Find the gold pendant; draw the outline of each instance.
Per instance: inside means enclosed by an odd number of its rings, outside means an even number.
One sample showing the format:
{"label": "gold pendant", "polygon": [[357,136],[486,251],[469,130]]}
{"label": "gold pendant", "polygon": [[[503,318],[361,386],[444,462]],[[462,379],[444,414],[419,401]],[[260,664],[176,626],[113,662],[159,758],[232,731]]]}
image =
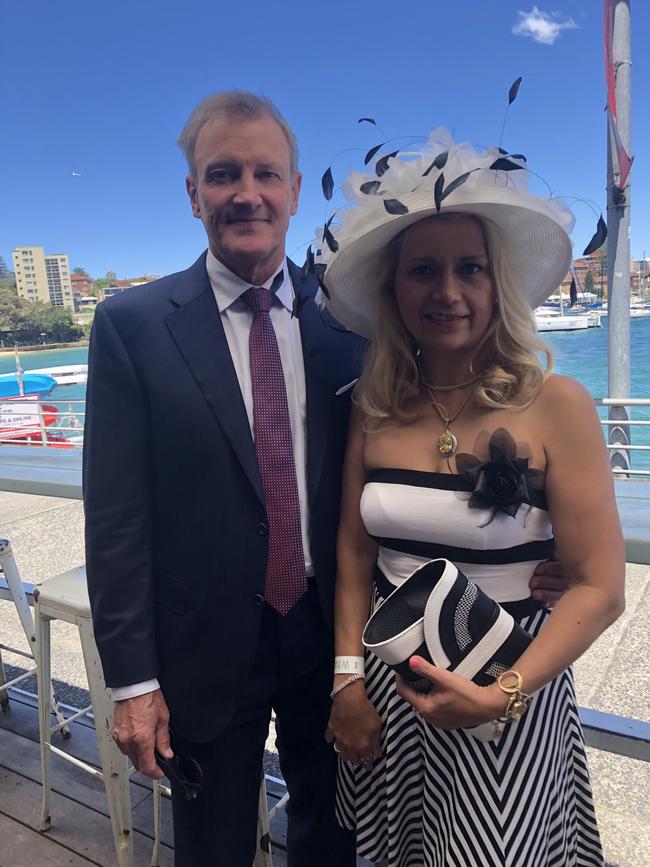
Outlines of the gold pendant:
{"label": "gold pendant", "polygon": [[437,447],[440,454],[446,457],[453,456],[456,452],[458,444],[456,438],[449,429],[446,429],[437,441]]}

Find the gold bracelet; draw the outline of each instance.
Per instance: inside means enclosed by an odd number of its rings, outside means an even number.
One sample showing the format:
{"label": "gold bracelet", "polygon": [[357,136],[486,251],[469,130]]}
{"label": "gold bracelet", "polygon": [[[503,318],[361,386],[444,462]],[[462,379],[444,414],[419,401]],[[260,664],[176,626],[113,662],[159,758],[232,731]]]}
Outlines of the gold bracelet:
{"label": "gold bracelet", "polygon": [[498,718],[498,722],[503,723],[509,723],[513,721],[519,721],[523,716],[528,708],[530,701],[530,696],[522,691],[523,679],[520,673],[514,670],[508,670],[499,675],[496,680],[498,686],[509,698],[504,714]]}

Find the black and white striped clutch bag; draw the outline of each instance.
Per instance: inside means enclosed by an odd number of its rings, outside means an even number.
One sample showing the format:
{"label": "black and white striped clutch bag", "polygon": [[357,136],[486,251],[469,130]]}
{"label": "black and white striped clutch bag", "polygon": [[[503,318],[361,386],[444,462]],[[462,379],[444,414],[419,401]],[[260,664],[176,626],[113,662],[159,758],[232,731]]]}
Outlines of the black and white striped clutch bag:
{"label": "black and white striped clutch bag", "polygon": [[[436,559],[421,566],[393,591],[373,613],[365,627],[363,635],[363,645],[397,671],[415,690],[426,691],[429,682],[419,678],[409,669],[408,661],[411,656],[418,655],[435,665],[452,671],[483,686],[491,684],[499,674],[511,668],[525,650],[532,638],[505,609],[487,595],[448,560]],[[482,740],[495,739],[495,725],[488,723],[465,730]]]}

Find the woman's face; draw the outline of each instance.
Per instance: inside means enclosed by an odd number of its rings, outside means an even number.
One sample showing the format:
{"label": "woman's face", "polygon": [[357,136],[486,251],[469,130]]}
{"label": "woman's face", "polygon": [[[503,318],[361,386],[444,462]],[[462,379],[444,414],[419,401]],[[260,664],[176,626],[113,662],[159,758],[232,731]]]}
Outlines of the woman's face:
{"label": "woman's face", "polygon": [[395,280],[395,298],[403,321],[424,356],[453,353],[458,361],[471,359],[492,318],[496,296],[490,269],[485,239],[480,223],[469,217],[447,219],[433,216],[422,220],[406,230],[399,249]]}

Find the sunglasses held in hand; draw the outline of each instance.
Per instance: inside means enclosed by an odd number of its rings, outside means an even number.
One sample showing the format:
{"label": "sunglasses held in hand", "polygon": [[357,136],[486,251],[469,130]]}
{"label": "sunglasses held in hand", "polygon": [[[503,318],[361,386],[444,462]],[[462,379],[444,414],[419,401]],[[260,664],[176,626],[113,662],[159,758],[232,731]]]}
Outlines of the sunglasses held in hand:
{"label": "sunglasses held in hand", "polygon": [[181,787],[186,799],[190,801],[197,798],[201,790],[203,782],[203,772],[197,761],[191,757],[185,757],[175,752],[173,757],[169,759],[164,758],[159,752],[155,750],[155,757],[158,765],[170,781],[174,781]]}

